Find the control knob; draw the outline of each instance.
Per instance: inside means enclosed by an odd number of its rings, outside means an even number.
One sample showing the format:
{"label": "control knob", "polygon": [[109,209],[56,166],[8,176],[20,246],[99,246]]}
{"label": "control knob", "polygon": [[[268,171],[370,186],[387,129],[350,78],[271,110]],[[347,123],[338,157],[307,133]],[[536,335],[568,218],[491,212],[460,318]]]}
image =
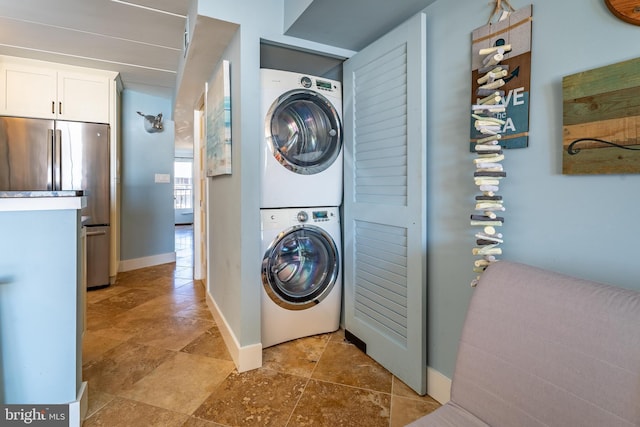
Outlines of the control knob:
{"label": "control knob", "polygon": [[308,220],[308,216],[307,212],[303,211],[299,211],[297,215],[297,220],[302,223],[306,222]]}

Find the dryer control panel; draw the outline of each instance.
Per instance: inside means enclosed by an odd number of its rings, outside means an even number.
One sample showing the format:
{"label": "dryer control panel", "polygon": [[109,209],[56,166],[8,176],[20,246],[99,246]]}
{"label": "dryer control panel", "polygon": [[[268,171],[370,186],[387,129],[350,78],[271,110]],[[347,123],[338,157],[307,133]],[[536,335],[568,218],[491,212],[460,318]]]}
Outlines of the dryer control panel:
{"label": "dryer control panel", "polygon": [[338,86],[328,80],[315,79],[315,83],[313,78],[306,76],[300,78],[300,83],[303,88],[310,89],[315,84],[315,89],[322,91],[334,92],[338,90]]}

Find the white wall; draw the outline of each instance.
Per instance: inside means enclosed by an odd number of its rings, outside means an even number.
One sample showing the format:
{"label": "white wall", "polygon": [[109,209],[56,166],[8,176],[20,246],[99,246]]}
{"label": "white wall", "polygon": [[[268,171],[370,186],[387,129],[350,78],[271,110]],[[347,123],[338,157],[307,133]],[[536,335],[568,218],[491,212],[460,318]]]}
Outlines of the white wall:
{"label": "white wall", "polygon": [[[505,214],[503,258],[543,267],[577,276],[619,285],[623,287],[640,289],[640,264],[636,261],[637,231],[637,214],[640,210],[640,199],[634,196],[640,187],[640,176],[565,176],[561,174],[562,114],[562,77],[575,73],[637,57],[639,52],[631,42],[639,40],[638,27],[620,21],[611,14],[601,0],[533,0],[533,28],[529,148],[506,151],[504,165],[508,175],[501,187],[507,209]],[[474,245],[473,229],[469,225],[469,215],[473,209],[476,188],[473,184],[473,156],[469,151],[469,118],[471,41],[471,30],[486,24],[492,7],[487,2],[474,0],[439,0],[427,8],[428,54],[428,152],[429,206],[428,283],[429,365],[448,376],[452,377],[459,338],[468,302],[473,292],[469,285],[473,278],[471,249]],[[511,1],[518,8],[532,3]]]}

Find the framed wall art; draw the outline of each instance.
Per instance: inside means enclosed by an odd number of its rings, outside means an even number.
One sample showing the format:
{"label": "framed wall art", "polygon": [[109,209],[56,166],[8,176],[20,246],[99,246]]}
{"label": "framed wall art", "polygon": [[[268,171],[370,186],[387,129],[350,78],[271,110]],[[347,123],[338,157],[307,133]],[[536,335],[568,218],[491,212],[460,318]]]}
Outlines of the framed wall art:
{"label": "framed wall art", "polygon": [[206,175],[210,177],[226,174],[231,174],[232,168],[231,109],[230,68],[230,61],[223,60],[218,65],[206,87],[206,100],[205,104],[206,118]]}

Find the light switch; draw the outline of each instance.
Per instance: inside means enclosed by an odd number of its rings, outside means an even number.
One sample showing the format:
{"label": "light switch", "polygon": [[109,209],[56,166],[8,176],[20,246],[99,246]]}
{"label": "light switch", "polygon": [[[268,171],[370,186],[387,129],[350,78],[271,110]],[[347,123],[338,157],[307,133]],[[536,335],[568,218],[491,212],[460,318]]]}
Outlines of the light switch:
{"label": "light switch", "polygon": [[171,179],[170,174],[155,174],[155,183],[170,183],[171,181]]}

